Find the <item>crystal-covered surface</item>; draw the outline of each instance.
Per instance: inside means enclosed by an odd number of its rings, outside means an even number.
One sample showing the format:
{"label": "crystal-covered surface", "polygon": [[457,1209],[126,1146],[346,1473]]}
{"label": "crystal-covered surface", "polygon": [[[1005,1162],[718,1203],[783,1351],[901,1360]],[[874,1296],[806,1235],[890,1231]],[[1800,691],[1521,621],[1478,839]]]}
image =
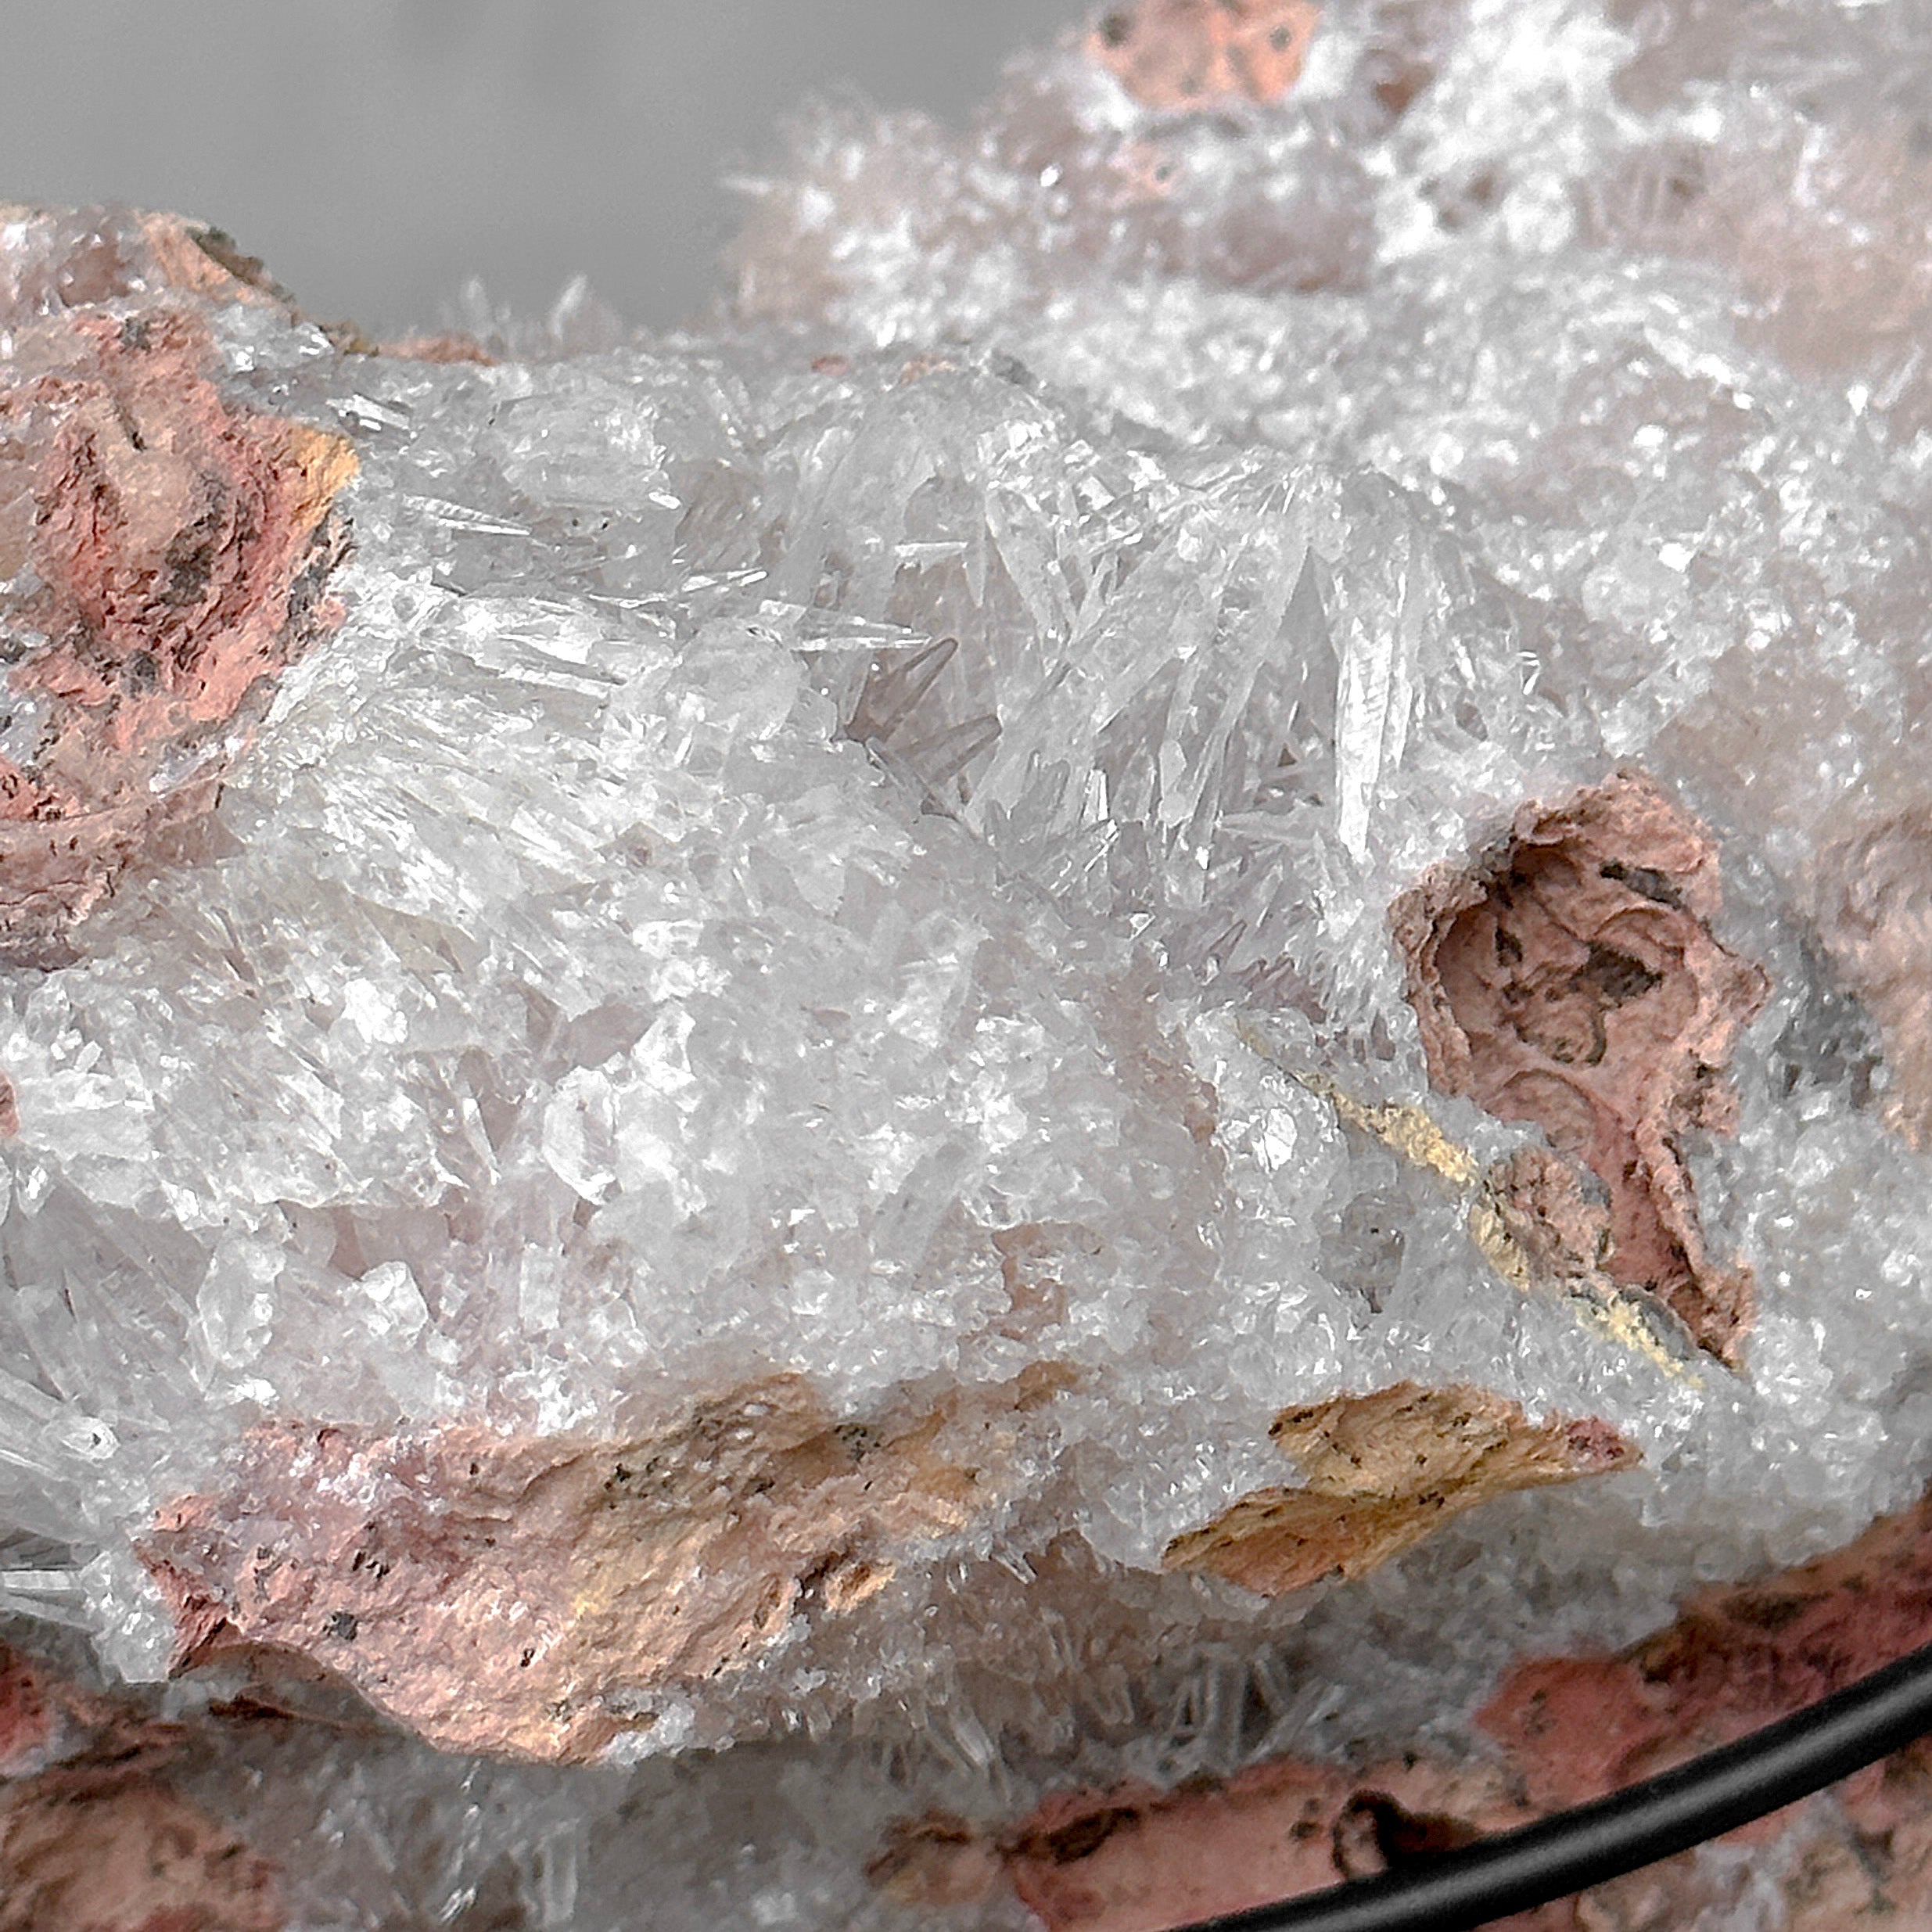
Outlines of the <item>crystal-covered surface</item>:
{"label": "crystal-covered surface", "polygon": [[[533,1925],[627,1925],[648,1872],[657,1924],[890,1923],[863,1873],[885,1819],[933,1805],[1005,1815],[1058,1783],[1220,1770],[1259,1754],[1459,1744],[1500,1665],[1528,1647],[1629,1641],[1690,1587],[1826,1549],[1919,1491],[1932,1454],[1932,1193],[1884,1104],[1909,1054],[1848,996],[1833,853],[1926,805],[1928,210],[1932,20],[1921,7],[1390,4],[1332,7],[1286,95],[1189,113],[1137,103],[1080,44],[1025,59],[969,132],[844,107],[810,114],[753,202],[729,300],[706,335],[633,340],[576,294],[540,331],[471,308],[494,364],[350,354],[269,303],[210,308],[230,393],[353,439],[343,629],[298,663],[197,838],[128,875],[59,966],[0,982],[0,1054],[21,1121],[5,1151],[0,1507],[35,1553],[0,1572],[8,1608],[79,1627],[125,1676],[160,1676],[172,1633],[133,1547],[168,1498],[213,1486],[242,1432],[278,1417],[613,1435],[781,1370],[846,1417],[1064,1366],[983,1503],[842,1618],[796,1616],[777,1643],[669,1704],[632,1746],[658,1761],[566,1772],[438,1758],[405,1739],[301,1746],[312,1794],[217,1764],[205,1781],[245,1825],[319,1848],[290,1879],[303,1924],[447,1920],[505,1885]],[[1736,1057],[1739,1133],[1686,1146],[1711,1242],[1754,1270],[1760,1308],[1734,1374],[1649,1317],[1515,1284],[1486,1258],[1443,1175],[1348,1123],[1332,1095],[1420,1110],[1485,1166],[1538,1136],[1433,1093],[1387,918],[1427,867],[1482,851],[1525,799],[1556,798],[1639,766],[1713,828],[1723,856],[1722,940],[1773,984]],[[1166,1544],[1284,1473],[1267,1431],[1282,1407],[1406,1379],[1485,1386],[1530,1411],[1602,1418],[1642,1451],[1636,1470],[1489,1505],[1372,1578],[1275,1603],[1160,1568]]]}

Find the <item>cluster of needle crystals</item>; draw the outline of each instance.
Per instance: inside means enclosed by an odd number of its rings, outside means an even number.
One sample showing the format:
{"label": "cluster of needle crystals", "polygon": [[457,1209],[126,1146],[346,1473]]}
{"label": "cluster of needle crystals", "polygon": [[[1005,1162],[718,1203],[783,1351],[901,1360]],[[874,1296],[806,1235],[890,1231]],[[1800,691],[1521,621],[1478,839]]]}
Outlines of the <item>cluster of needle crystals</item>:
{"label": "cluster of needle crystals", "polygon": [[[986,1844],[1061,1790],[1347,1775],[1409,1750],[1479,1766],[1478,1713],[1526,1657],[1623,1651],[1695,1595],[1815,1559],[1916,1502],[1932,1468],[1932,790],[1921,740],[1932,706],[1932,15],[1914,0],[1126,0],[1013,66],[969,128],[840,105],[806,112],[749,205],[706,327],[647,337],[573,289],[540,327],[469,298],[454,333],[383,345],[316,324],[219,232],[151,214],[0,210],[0,1614],[22,1652],[173,1754],[142,1803],[263,1864],[223,1927],[652,1928],[1155,1927],[1162,1906],[1105,1894],[1093,1839],[1045,1840],[1057,1877],[1022,1898]],[[1774,1932],[1789,1904],[1775,1884],[1723,1891],[1721,1850],[1706,1927]],[[27,1853],[21,1794],[0,1805],[0,1893]],[[55,1776],[44,1741],[0,1773]]]}

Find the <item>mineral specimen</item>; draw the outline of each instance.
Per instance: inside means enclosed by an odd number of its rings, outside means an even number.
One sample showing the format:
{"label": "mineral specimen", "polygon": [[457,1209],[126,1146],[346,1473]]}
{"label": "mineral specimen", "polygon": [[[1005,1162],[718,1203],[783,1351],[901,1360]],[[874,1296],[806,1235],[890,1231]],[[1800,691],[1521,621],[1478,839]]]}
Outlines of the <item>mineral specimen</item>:
{"label": "mineral specimen", "polygon": [[[41,1783],[84,1695],[18,1697],[0,1737],[0,1855],[100,1923],[110,1841],[175,1873],[158,1911],[293,1926],[1124,1927],[1406,1858],[1730,1734],[1916,1632],[1919,1531],[1855,1593],[1801,1566],[1914,1507],[1932,1474],[1927,1006],[1931,18],[1907,5],[1148,0],[1019,63],[969,130],[849,105],[811,110],[766,178],[702,331],[647,338],[568,290],[545,324],[492,309],[386,343],[304,316],[264,270],[208,228],[163,216],[8,209],[0,214],[0,1605],[29,1681],[98,1684],[167,1765],[63,1808]],[[1541,1923],[1711,1927],[1927,1913],[1923,1758]]]}
{"label": "mineral specimen", "polygon": [[1264,104],[1278,99],[1299,77],[1320,11],[1307,0],[1144,0],[1137,8],[1106,14],[1093,31],[1090,51],[1097,62],[1111,71],[1136,99],[1149,106],[1198,109],[1243,99]]}

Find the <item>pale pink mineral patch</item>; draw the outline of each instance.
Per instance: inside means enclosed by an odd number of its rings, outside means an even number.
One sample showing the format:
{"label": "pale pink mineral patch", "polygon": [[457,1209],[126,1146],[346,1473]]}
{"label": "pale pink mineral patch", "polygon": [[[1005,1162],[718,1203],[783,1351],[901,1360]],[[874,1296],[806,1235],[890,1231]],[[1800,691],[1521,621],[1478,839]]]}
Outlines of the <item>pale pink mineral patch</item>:
{"label": "pale pink mineral patch", "polygon": [[1208,109],[1238,99],[1262,105],[1280,99],[1299,77],[1321,11],[1309,0],[1140,0],[1140,5],[1108,11],[1088,38],[1088,52],[1142,105],[1165,109]]}
{"label": "pale pink mineral patch", "polygon": [[[325,585],[347,542],[332,504],[357,469],[353,450],[340,435],[227,401],[210,376],[213,347],[196,303],[175,288],[230,300],[268,300],[176,224],[149,217],[145,226],[102,227],[13,292],[18,317],[0,393],[0,655],[11,667],[0,709],[0,950],[31,957],[88,910],[161,827],[206,807],[281,670],[341,619]],[[159,285],[162,292],[135,306],[124,298]]]}
{"label": "pale pink mineral patch", "polygon": [[[1689,1131],[1733,1131],[1736,1100],[1723,1074],[1740,1034],[1769,997],[1764,971],[1723,946],[1711,930],[1721,895],[1715,839],[1646,777],[1625,773],[1555,807],[1526,804],[1504,842],[1471,867],[1439,867],[1395,903],[1392,920],[1434,1084],[1503,1117],[1537,1123],[1557,1151],[1588,1169],[1604,1191],[1608,1234],[1602,1265],[1613,1279],[1659,1296],[1702,1347],[1734,1366],[1754,1312],[1754,1287],[1748,1269],[1709,1257],[1679,1144]],[[1558,1237],[1574,1246],[1576,1227]]]}
{"label": "pale pink mineral patch", "polygon": [[658,1433],[621,1440],[507,1435],[460,1424],[408,1432],[293,1424],[253,1431],[221,1492],[185,1498],[163,1512],[142,1553],[175,1613],[181,1668],[245,1646],[296,1654],[336,1672],[374,1705],[441,1747],[555,1761],[590,1759],[619,1735],[653,1723],[652,1697],[728,1672],[777,1641],[795,1617],[839,1618],[886,1586],[908,1542],[955,1533],[995,1499],[1022,1417],[1067,1385],[1065,1373],[1047,1366],[986,1393],[866,1423],[840,1422],[798,1377],[777,1377],[697,1406]]}
{"label": "pale pink mineral patch", "polygon": [[1462,1384],[1431,1389],[1406,1381],[1363,1395],[1344,1395],[1283,1412],[1269,1431],[1274,1442],[1302,1467],[1305,1487],[1263,1489],[1245,1494],[1206,1527],[1174,1539],[1163,1555],[1166,1568],[1209,1572],[1266,1596],[1286,1594],[1335,1574],[1348,1578],[1365,1574],[1417,1544],[1453,1517],[1510,1491],[1563,1483],[1633,1465],[1638,1453],[1611,1426],[1598,1420],[1529,1421],[1518,1405],[1492,1392]]}

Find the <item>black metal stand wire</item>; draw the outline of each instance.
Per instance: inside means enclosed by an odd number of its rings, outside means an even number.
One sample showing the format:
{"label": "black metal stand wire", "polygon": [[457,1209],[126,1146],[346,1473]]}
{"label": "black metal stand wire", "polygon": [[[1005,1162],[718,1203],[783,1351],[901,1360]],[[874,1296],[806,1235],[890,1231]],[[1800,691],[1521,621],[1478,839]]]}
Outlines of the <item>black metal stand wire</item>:
{"label": "black metal stand wire", "polygon": [[1606,1797],[1402,1869],[1201,1922],[1180,1932],[1465,1932],[1669,1857],[1823,1789],[1932,1730],[1932,1646],[1927,1646],[1812,1707],[1663,1774]]}

